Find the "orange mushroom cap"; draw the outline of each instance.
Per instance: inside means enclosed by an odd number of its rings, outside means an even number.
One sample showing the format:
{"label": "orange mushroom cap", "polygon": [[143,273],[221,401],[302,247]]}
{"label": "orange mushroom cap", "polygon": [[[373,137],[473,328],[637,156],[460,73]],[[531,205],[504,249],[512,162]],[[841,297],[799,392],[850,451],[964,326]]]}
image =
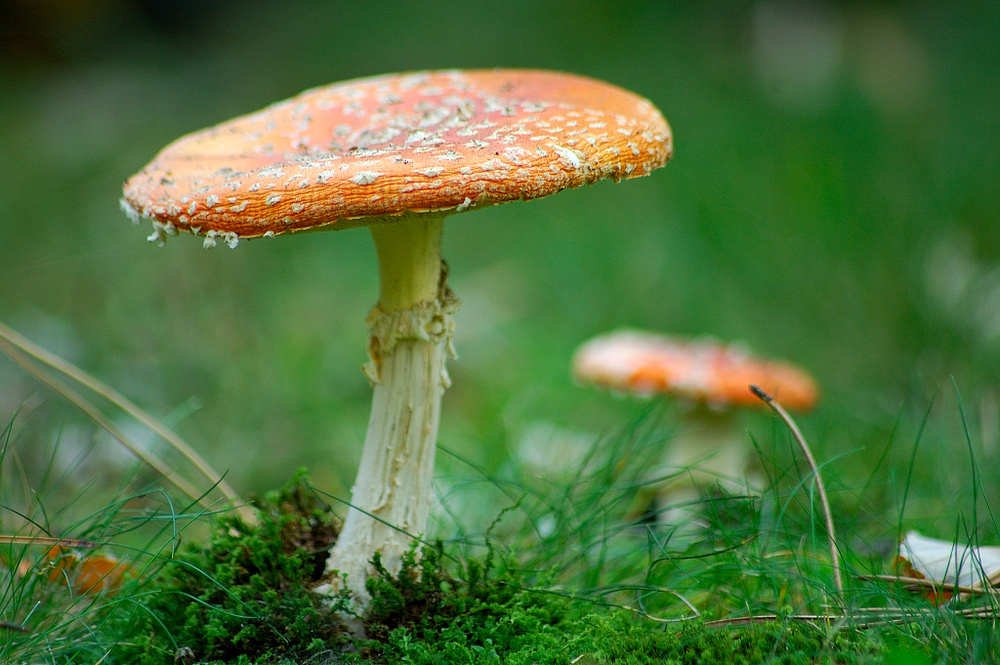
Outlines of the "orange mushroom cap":
{"label": "orange mushroom cap", "polygon": [[645,332],[626,330],[597,337],[583,344],[573,358],[573,372],[578,381],[634,393],[646,394],[658,392],[672,394],[718,406],[727,405],[758,405],[763,403],[748,389],[750,384],[756,385],[788,409],[809,410],[818,401],[818,389],[814,380],[803,370],[789,363],[757,359],[735,345],[724,345],[711,340],[685,340]]}
{"label": "orange mushroom cap", "polygon": [[574,75],[544,71],[486,70],[407,73],[360,79],[313,89],[260,111],[181,138],[164,148],[151,163],[125,183],[123,206],[135,222],[141,217],[154,220],[154,240],[179,229],[233,238],[275,235],[326,227],[343,228],[380,221],[409,212],[454,212],[519,199],[532,199],[606,178],[617,180],[645,175],[666,163],[672,152],[670,128],[651,102],[610,84]]}

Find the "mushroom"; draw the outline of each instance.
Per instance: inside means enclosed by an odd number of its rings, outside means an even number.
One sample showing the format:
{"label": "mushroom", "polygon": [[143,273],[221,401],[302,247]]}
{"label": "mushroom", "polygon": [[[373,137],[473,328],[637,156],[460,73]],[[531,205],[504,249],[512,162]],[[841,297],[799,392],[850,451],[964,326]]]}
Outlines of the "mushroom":
{"label": "mushroom", "polygon": [[371,414],[350,509],[326,567],[335,585],[343,576],[362,610],[368,600],[364,585],[375,552],[389,571],[398,571],[404,550],[426,530],[441,397],[449,384],[445,357],[451,355],[452,315],[459,303],[447,285],[447,270],[441,256],[442,225],[445,216],[507,201],[535,198],[609,178],[615,181],[645,175],[666,163],[672,152],[670,129],[651,102],[609,84],[574,75],[542,71],[492,70],[407,73],[360,79],[314,89],[262,110],[183,137],[163,149],[150,164],[124,184],[123,210],[136,222],[143,218],[153,221],[151,240],[160,243],[180,230],[203,236],[206,248],[222,241],[234,248],[241,239],[368,226],[375,242],[380,278],[380,298],[369,314],[368,363],[363,370],[374,386]]}
{"label": "mushroom", "polygon": [[763,404],[749,389],[750,384],[758,386],[787,408],[802,411],[812,408],[818,399],[818,389],[814,380],[803,370],[788,363],[756,358],[737,345],[725,345],[709,339],[688,340],[633,330],[623,330],[591,339],[579,347],[573,358],[573,374],[577,381],[636,395],[669,394],[689,402],[690,408],[684,417],[681,430],[672,440],[661,461],[661,467],[651,473],[649,490],[638,504],[644,507],[654,500],[675,506],[656,514],[659,522],[680,527],[685,524],[689,505],[697,503],[700,488],[718,487],[731,494],[753,491],[758,484],[751,471],[751,451],[736,425],[735,408]]}

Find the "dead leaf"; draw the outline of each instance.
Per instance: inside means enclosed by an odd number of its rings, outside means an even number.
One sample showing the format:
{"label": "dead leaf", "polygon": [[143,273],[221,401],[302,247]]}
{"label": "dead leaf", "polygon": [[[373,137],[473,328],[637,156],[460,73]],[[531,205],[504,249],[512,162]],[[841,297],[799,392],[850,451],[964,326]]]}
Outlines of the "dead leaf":
{"label": "dead leaf", "polygon": [[73,551],[58,545],[49,549],[45,557],[51,567],[47,578],[54,582],[68,580],[76,594],[96,594],[117,589],[121,584],[128,567],[115,557],[108,555],[98,555]]}

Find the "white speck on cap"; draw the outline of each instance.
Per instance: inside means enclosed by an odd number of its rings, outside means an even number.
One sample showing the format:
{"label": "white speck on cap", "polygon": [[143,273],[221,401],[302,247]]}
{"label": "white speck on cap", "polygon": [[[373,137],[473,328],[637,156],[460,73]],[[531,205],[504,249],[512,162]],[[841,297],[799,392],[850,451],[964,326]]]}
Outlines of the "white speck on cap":
{"label": "white speck on cap", "polygon": [[576,169],[581,166],[581,155],[572,149],[554,144],[548,144],[559,156],[564,163],[570,167]]}
{"label": "white speck on cap", "polygon": [[352,182],[358,185],[367,185],[372,183],[381,176],[385,174],[382,173],[369,171],[360,171],[350,178]]}

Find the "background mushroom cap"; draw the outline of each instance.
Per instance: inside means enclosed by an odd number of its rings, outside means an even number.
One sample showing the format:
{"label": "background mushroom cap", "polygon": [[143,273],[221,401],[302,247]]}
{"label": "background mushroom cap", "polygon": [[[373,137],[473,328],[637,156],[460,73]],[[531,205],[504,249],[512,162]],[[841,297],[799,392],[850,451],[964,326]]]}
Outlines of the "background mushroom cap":
{"label": "background mushroom cap", "polygon": [[686,340],[644,332],[627,330],[596,337],[578,348],[573,360],[573,373],[578,381],[633,393],[648,394],[658,392],[673,394],[715,405],[762,405],[761,401],[747,388],[751,384],[757,385],[786,408],[801,410],[812,408],[818,399],[818,388],[810,375],[792,364],[755,358],[735,345],[724,345],[712,340]]}
{"label": "background mushroom cap", "polygon": [[608,178],[616,180],[646,175],[667,162],[672,152],[670,128],[651,102],[617,87],[585,77],[546,71],[493,70],[407,73],[354,80],[313,89],[262,110],[180,138],[162,150],[152,162],[125,183],[123,205],[135,221],[143,216],[170,228],[251,237],[329,227],[340,228],[361,225],[360,218],[397,216],[407,212],[455,211],[518,199],[531,199]]}

